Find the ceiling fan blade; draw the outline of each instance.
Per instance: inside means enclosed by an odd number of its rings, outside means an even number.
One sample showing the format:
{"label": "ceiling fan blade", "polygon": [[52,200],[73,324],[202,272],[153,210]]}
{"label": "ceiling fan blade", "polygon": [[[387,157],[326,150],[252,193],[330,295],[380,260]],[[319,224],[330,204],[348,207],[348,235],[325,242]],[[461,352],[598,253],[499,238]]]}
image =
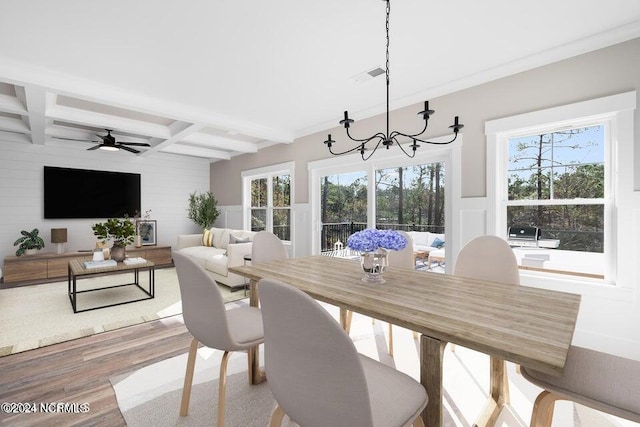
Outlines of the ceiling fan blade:
{"label": "ceiling fan blade", "polygon": [[117,145],[118,148],[121,149],[128,151],[135,154],[140,153],[140,151],[135,149],[133,149],[123,145]]}
{"label": "ceiling fan blade", "polygon": [[98,144],[100,145],[97,145],[87,149],[87,151],[95,150],[101,147],[102,145],[103,144]]}
{"label": "ceiling fan blade", "polygon": [[151,145],[147,143],[126,142],[122,142],[118,141],[117,144],[131,146],[139,146],[150,147]]}

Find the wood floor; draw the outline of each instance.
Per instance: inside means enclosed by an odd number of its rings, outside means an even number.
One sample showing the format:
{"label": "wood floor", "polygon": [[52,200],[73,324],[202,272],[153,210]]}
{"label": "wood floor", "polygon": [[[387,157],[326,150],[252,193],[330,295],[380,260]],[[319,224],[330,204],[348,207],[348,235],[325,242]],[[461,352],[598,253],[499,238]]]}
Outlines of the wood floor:
{"label": "wood floor", "polygon": [[[48,404],[52,403],[89,404],[89,412],[81,413],[83,407],[75,407],[77,413],[39,413],[16,414],[0,411],[0,426],[126,426],[108,378],[138,369],[142,367],[186,352],[192,338],[182,322],[173,318],[142,324],[0,358],[0,402],[29,403],[29,408],[33,403],[40,411],[40,403]],[[48,405],[54,412],[55,405]]]}

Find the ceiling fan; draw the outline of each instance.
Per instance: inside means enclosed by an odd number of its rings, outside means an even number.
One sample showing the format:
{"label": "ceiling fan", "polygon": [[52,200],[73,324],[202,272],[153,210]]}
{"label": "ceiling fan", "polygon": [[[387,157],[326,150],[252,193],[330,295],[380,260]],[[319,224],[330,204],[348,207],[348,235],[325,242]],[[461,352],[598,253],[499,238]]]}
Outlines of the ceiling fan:
{"label": "ceiling fan", "polygon": [[104,129],[107,131],[107,135],[103,136],[98,134],[95,135],[103,141],[90,141],[67,138],[57,138],[59,139],[79,141],[86,142],[97,142],[100,144],[87,149],[89,151],[99,149],[110,151],[124,150],[135,154],[140,153],[140,151],[130,147],[133,146],[150,147],[151,145],[147,143],[128,142],[116,141],[115,137],[111,135],[112,130],[108,129]]}

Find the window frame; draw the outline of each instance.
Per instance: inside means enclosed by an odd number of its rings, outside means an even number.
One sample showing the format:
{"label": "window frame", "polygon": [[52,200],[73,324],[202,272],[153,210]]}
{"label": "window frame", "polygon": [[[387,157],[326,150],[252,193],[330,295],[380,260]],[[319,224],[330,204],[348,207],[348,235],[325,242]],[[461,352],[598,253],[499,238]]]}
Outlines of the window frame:
{"label": "window frame", "polygon": [[557,130],[568,127],[576,128],[596,124],[604,124],[606,141],[605,152],[605,188],[605,221],[604,251],[605,255],[605,279],[599,279],[570,275],[562,275],[537,271],[521,270],[521,279],[524,284],[552,289],[585,293],[607,293],[612,289],[633,288],[632,283],[618,281],[620,277],[632,277],[633,273],[623,266],[626,257],[621,250],[621,232],[627,224],[619,213],[625,203],[623,195],[633,191],[633,112],[636,102],[636,91],[619,94],[485,122],[485,131],[487,138],[487,174],[488,220],[487,229],[489,233],[506,238],[506,214],[509,203],[507,190],[508,182],[508,140],[513,137],[536,134],[544,131]]}
{"label": "window frame", "polygon": [[[295,239],[294,202],[295,187],[294,186],[294,178],[295,162],[288,162],[270,166],[247,170],[241,172],[243,195],[242,199],[243,223],[244,229],[251,230],[251,212],[254,208],[251,203],[251,181],[258,179],[267,179],[267,204],[264,208],[266,211],[266,222],[265,229],[273,233],[273,214],[274,210],[289,210],[290,225],[290,241],[282,241],[286,244],[291,244]],[[290,182],[289,207],[275,207],[273,203],[273,178],[282,175],[289,175]]]}

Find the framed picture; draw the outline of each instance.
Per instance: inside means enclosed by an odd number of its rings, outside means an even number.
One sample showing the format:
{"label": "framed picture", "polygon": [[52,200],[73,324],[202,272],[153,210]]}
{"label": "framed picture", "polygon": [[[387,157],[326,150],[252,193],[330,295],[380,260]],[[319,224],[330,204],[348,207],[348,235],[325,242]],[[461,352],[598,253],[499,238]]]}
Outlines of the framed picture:
{"label": "framed picture", "polygon": [[138,232],[141,237],[141,245],[156,245],[157,241],[157,220],[138,220],[137,223]]}

